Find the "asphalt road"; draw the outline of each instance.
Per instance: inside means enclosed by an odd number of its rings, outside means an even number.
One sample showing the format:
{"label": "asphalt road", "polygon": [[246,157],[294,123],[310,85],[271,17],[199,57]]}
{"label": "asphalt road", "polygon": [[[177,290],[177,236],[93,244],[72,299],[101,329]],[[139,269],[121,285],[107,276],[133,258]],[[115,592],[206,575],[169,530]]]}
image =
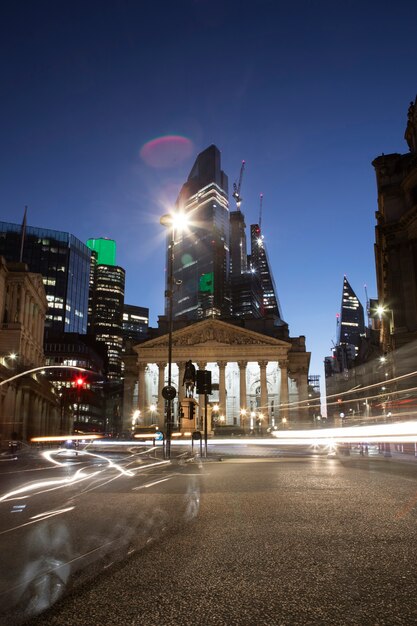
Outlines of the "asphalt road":
{"label": "asphalt road", "polygon": [[97,626],[124,625],[164,626],[211,625],[378,625],[417,624],[417,463],[400,464],[393,460],[354,457],[338,459],[322,457],[234,459],[206,462],[202,482],[201,505],[198,518],[173,534],[168,535],[88,583],[30,624]]}

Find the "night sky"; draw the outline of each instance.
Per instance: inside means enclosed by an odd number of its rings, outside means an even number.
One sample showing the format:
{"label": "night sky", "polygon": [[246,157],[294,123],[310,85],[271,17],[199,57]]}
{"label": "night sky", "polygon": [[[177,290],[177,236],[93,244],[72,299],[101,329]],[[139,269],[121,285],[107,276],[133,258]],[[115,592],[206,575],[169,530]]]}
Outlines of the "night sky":
{"label": "night sky", "polygon": [[[241,192],[247,226],[259,220],[259,193],[264,193],[262,227],[283,312],[292,336],[304,335],[312,357],[310,373],[323,375],[323,360],[336,340],[336,314],[340,309],[344,274],[365,307],[365,283],[370,297],[377,297],[373,248],[377,192],[372,160],[382,153],[408,152],[404,137],[408,106],[417,94],[417,3],[413,1],[254,1],[200,0],[44,2],[38,1],[9,2],[3,9],[0,22],[1,112],[0,147],[0,220],[20,223],[27,204],[29,225],[71,232],[84,242],[91,237],[110,237],[117,241],[117,263],[126,269],[126,303],[149,307],[151,326],[163,312],[165,241],[159,218],[172,205],[198,153],[214,142],[222,152],[222,167],[229,177],[229,189],[238,177],[242,158],[247,162]],[[149,141],[173,135],[184,139],[159,141],[147,146]]]}

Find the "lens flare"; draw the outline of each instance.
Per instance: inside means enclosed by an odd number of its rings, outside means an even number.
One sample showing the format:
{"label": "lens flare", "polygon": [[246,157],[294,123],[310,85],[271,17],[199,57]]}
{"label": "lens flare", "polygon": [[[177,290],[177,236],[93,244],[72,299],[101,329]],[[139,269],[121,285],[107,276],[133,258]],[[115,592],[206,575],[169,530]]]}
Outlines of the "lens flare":
{"label": "lens flare", "polygon": [[193,142],[186,137],[174,135],[168,135],[151,140],[144,144],[140,151],[140,156],[145,163],[151,167],[159,169],[170,168],[178,166],[193,154],[194,150]]}

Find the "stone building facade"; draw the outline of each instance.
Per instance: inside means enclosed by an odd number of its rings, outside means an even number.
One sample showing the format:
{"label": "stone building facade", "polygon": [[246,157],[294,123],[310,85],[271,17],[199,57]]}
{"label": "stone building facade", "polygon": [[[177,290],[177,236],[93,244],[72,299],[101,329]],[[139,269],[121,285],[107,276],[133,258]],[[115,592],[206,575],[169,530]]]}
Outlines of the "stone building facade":
{"label": "stone building facade", "polygon": [[[405,136],[409,149],[408,154],[383,154],[373,161],[377,179],[378,209],[376,213],[375,246],[375,254],[378,296],[378,303],[383,309],[381,316],[381,336],[382,352],[389,354],[396,352],[417,339],[417,99],[409,105]],[[406,373],[410,367],[416,367],[409,360],[396,358],[395,371],[396,376]]]}
{"label": "stone building facade", "polygon": [[[185,396],[182,384],[186,361],[191,360],[198,369],[206,369],[212,372],[213,393],[209,398],[208,429],[212,429],[211,413],[214,405],[218,406],[218,414],[222,416],[225,424],[237,424],[248,430],[261,415],[263,431],[285,418],[292,420],[305,420],[308,414],[308,373],[310,353],[306,352],[304,337],[282,339],[257,332],[217,319],[207,319],[174,331],[172,335],[172,382],[178,391],[174,406],[174,414],[178,415],[178,402]],[[162,389],[167,382],[168,335],[164,334],[133,347],[133,353],[124,356],[125,369],[123,431],[128,432],[132,425],[132,418],[138,409],[136,423],[142,425],[157,424],[162,427],[164,423],[164,405],[162,397]],[[197,425],[201,424],[204,398],[195,396],[198,403]]]}
{"label": "stone building facade", "polygon": [[46,311],[48,307],[41,275],[28,272],[26,264],[20,263],[8,263],[0,256],[0,439],[9,439],[14,432],[23,440],[36,435],[56,434],[58,421],[58,401],[49,382],[38,372],[19,377],[9,383],[1,383],[21,372],[44,365],[43,340]]}

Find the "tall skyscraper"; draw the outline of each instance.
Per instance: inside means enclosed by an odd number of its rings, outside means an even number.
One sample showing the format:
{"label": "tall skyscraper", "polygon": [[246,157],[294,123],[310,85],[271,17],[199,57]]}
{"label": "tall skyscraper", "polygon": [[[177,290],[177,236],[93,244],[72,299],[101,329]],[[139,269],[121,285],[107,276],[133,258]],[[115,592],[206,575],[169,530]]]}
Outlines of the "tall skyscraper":
{"label": "tall skyscraper", "polygon": [[177,285],[173,297],[173,319],[181,317],[192,320],[213,316],[230,316],[231,309],[229,271],[230,263],[229,255],[230,231],[228,200],[228,178],[221,168],[220,152],[216,146],[212,145],[198,155],[186,182],[182,187],[177,202],[177,208],[185,212],[190,220],[189,228],[184,232],[176,233],[174,251],[174,279]]}
{"label": "tall skyscraper", "polygon": [[230,276],[231,284],[232,316],[240,318],[260,318],[263,314],[263,294],[260,273],[255,271],[248,262],[246,235],[246,227],[244,215],[240,210],[230,212]]}
{"label": "tall skyscraper", "polygon": [[[64,232],[41,228],[26,226],[24,232],[22,261],[28,265],[30,272],[42,274],[48,305],[48,309],[45,322],[45,331],[62,332],[75,332],[83,334],[87,332],[88,295],[89,283],[90,259],[90,250],[79,240],[71,234]],[[0,222],[0,254],[8,261],[18,262],[20,258],[22,235],[22,225],[4,222]]]}
{"label": "tall skyscraper", "polygon": [[[89,239],[87,244],[92,250],[92,258],[90,278],[89,310],[88,329],[95,336],[97,341],[102,342],[106,345],[108,354],[108,380],[120,381],[122,372],[123,322],[124,292],[125,286],[125,269],[115,265],[115,245],[114,241],[114,255],[111,259],[105,256],[105,260],[113,261],[113,263],[100,263],[99,251],[102,247],[99,239]],[[103,240],[107,243],[111,240]]]}
{"label": "tall skyscraper", "polygon": [[262,316],[273,315],[283,320],[281,308],[272,272],[269,261],[265,242],[258,223],[251,226],[251,244],[250,267],[259,276],[262,288]]}
{"label": "tall skyscraper", "polygon": [[350,345],[355,347],[355,355],[358,351],[361,338],[365,336],[365,331],[364,312],[363,307],[345,276],[344,275],[341,309],[338,328],[338,345]]}

